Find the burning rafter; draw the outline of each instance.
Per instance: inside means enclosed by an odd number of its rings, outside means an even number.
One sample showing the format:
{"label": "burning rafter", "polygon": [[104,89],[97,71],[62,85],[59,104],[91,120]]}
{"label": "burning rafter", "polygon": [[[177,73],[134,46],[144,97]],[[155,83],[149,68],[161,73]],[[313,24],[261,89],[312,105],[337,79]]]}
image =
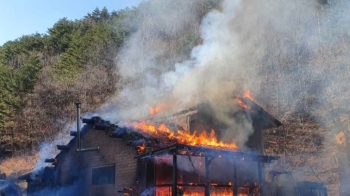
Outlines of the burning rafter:
{"label": "burning rafter", "polygon": [[266,156],[250,154],[238,152],[226,150],[209,148],[207,147],[202,147],[194,146],[179,144],[175,144],[173,145],[168,147],[155,150],[142,155],[138,156],[138,158],[146,158],[154,156],[159,156],[168,154],[172,154],[188,156],[188,155],[201,157],[220,158],[226,158],[245,161],[253,161],[266,163],[270,163],[272,161],[277,160],[280,158],[278,157],[270,156]]}
{"label": "burning rafter", "polygon": [[272,115],[267,112],[252,100],[248,98],[238,98],[240,101],[250,108],[250,110],[254,111],[254,115],[252,115],[253,118],[257,118],[261,119],[260,122],[265,122],[263,123],[269,124],[273,127],[277,127],[282,126],[282,124],[279,120],[275,119]]}
{"label": "burning rafter", "polygon": [[[113,137],[123,137],[127,134],[133,137],[134,141],[129,142],[128,145],[134,146],[138,153],[139,154],[146,152],[146,147],[159,148],[170,146],[175,143],[193,146],[198,146],[239,151],[235,143],[224,143],[218,140],[215,131],[212,129],[210,133],[203,131],[200,135],[194,130],[180,130],[176,127],[171,128],[163,123],[156,123],[153,121],[130,122],[126,122],[126,127],[118,129],[109,135]],[[244,105],[244,106],[240,112],[251,117],[255,123],[262,129],[283,125],[279,121],[274,118],[253,101],[249,93],[247,93],[241,98],[235,99]],[[179,113],[174,116],[186,114],[191,111],[191,114],[196,111],[205,111],[205,105],[202,104]],[[235,114],[232,114],[232,118],[234,118]],[[167,122],[166,118],[161,118],[163,119]],[[98,124],[94,126],[98,128]],[[245,107],[250,109],[244,109]],[[156,121],[159,121],[158,117]]]}
{"label": "burning rafter", "polygon": [[248,92],[245,92],[243,96],[240,98],[236,98],[236,101],[238,105],[242,108],[250,111],[254,113],[254,110],[248,105],[241,100],[242,98],[252,100],[250,101],[254,101],[250,93],[250,91],[246,91]]}
{"label": "burning rafter", "polygon": [[215,148],[220,148],[234,150],[238,150],[238,149],[235,143],[225,143],[218,140],[214,130],[211,130],[211,132],[209,135],[205,130],[199,135],[195,132],[192,134],[182,130],[172,131],[164,124],[157,126],[150,124],[145,123],[147,122],[142,121],[142,122],[134,124],[133,127],[136,130],[147,136],[157,138],[162,138],[166,141],[167,140],[175,143],[186,144],[192,146],[205,146]]}

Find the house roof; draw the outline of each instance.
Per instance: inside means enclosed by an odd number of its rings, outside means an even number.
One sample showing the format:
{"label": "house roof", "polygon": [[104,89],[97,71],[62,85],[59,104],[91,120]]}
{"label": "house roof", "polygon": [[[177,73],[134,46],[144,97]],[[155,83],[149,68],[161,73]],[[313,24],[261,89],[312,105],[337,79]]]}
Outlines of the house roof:
{"label": "house roof", "polygon": [[237,98],[240,100],[245,104],[250,107],[250,110],[244,110],[249,113],[250,113],[251,117],[259,121],[259,123],[261,123],[263,124],[265,129],[282,126],[282,123],[267,112],[261,107],[253,101],[247,98]]}
{"label": "house roof", "polygon": [[[244,113],[250,117],[253,121],[253,123],[259,123],[263,130],[266,129],[282,126],[282,123],[271,115],[255,102],[248,98],[236,98],[239,100],[243,103],[249,107],[247,108],[241,108],[238,112],[237,110],[230,114],[234,119],[237,113]],[[160,117],[158,116],[151,120],[158,122],[167,121],[167,120],[176,118],[179,116],[185,116],[199,113],[204,114],[211,118],[213,117],[214,112],[210,104],[202,103],[182,111],[175,113],[171,115]]]}
{"label": "house roof", "polygon": [[19,180],[24,180],[29,181],[34,180],[33,177],[42,176],[46,176],[53,171],[54,167],[44,167],[40,172],[36,171],[32,171],[28,173],[22,175],[17,178]]}
{"label": "house roof", "polygon": [[[259,123],[262,127],[264,129],[281,126],[283,124],[276,119],[257,104],[249,99],[245,98],[237,98],[250,107],[250,109],[244,109],[242,108],[241,112],[243,112],[250,116],[255,123]],[[95,128],[100,129],[115,129],[118,127],[111,123],[100,118],[95,116],[90,119],[82,119],[85,124],[82,128],[81,134],[84,135],[90,130]],[[169,118],[175,118],[180,115],[192,114],[196,112],[201,112],[206,111],[210,116],[212,113],[208,111],[208,104],[200,104],[196,106],[182,111],[169,116],[158,119],[159,120],[165,120]],[[132,138],[136,139],[145,138],[144,136],[139,133],[128,130],[129,132],[127,135],[131,137],[126,137],[127,140]],[[68,144],[64,145],[70,148],[74,148],[76,141],[76,137],[72,138]],[[56,160],[65,154],[65,150],[61,150],[61,152],[56,155],[55,158]],[[160,148],[173,145],[178,145],[180,144],[169,143],[166,145],[160,145],[156,148]],[[19,178],[24,179],[30,177],[31,173],[23,175]],[[191,148],[195,149],[193,146]],[[113,136],[112,134],[109,136]],[[120,138],[122,137],[116,136]]]}
{"label": "house roof", "polygon": [[138,156],[138,158],[144,158],[153,157],[164,155],[172,155],[195,156],[201,157],[218,158],[216,157],[225,158],[232,158],[238,160],[252,161],[259,162],[263,162],[268,163],[272,161],[280,159],[279,158],[279,157],[250,154],[234,151],[219,149],[197,146],[193,146],[181,144],[175,144],[170,146],[152,151]]}

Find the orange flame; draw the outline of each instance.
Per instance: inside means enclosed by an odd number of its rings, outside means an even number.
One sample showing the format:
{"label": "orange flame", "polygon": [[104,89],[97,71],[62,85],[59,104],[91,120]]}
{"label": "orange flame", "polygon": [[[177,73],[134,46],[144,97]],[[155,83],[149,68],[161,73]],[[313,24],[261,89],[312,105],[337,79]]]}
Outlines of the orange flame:
{"label": "orange flame", "polygon": [[211,130],[211,133],[209,134],[208,135],[206,131],[204,131],[199,135],[197,135],[195,131],[193,134],[191,134],[185,131],[179,130],[175,132],[171,131],[165,124],[162,124],[157,127],[155,125],[147,124],[145,124],[147,123],[143,121],[139,123],[138,123],[133,126],[134,128],[143,132],[143,134],[153,137],[162,138],[166,138],[169,140],[174,141],[181,144],[185,144],[195,146],[204,146],[216,148],[222,148],[226,149],[237,150],[237,147],[235,143],[224,143],[218,140],[217,138],[214,130]]}
{"label": "orange flame", "polygon": [[144,143],[140,146],[135,147],[137,148],[137,153],[140,155],[144,153],[146,149],[146,143],[145,145]]}
{"label": "orange flame", "polygon": [[[233,195],[233,191],[230,189],[224,189],[219,191],[213,192],[212,193],[211,191],[210,196],[231,196]],[[184,196],[203,196],[205,195],[204,192],[197,192],[189,191],[185,191],[183,195]],[[240,194],[237,195],[239,196],[248,196],[248,194],[244,194],[240,193]]]}
{"label": "orange flame", "polygon": [[[185,196],[205,196],[204,189],[202,191],[199,187],[199,190],[198,187],[194,187],[189,189],[188,188],[184,191],[182,195]],[[233,194],[233,190],[230,188],[222,188],[224,189],[219,189],[215,190],[210,193],[211,196],[232,196]],[[156,196],[168,196],[171,190],[167,187],[157,187],[156,192]],[[238,196],[248,196],[248,194],[240,193],[239,192]],[[180,190],[182,189],[181,187]]]}
{"label": "orange flame", "polygon": [[[187,186],[183,186],[179,185],[177,188],[179,193],[180,191],[182,196],[205,196],[205,188],[203,187],[198,186],[198,184],[194,183],[187,183]],[[230,196],[234,195],[233,192],[233,188],[231,187],[219,187],[219,183],[210,183],[210,195],[213,196]],[[166,186],[162,187],[156,187],[156,196],[167,196],[171,194],[171,191],[172,187]],[[158,185],[167,184],[171,183],[170,182],[162,181],[161,182],[157,182]],[[180,177],[178,180],[178,184],[183,184],[183,178]],[[248,196],[248,194],[244,193],[238,193],[238,196]],[[227,185],[232,186],[232,182],[229,182]],[[248,190],[242,190],[246,192]]]}
{"label": "orange flame", "polygon": [[251,101],[255,101],[254,100],[251,95],[250,91],[249,90],[245,92],[243,96],[243,98],[247,98],[251,100]]}
{"label": "orange flame", "polygon": [[151,114],[149,115],[154,115],[160,113],[160,112],[165,110],[166,109],[166,105],[164,104],[159,104],[159,105],[155,107],[151,107],[149,113]]}
{"label": "orange flame", "polygon": [[[242,108],[244,109],[251,110],[251,108],[240,100],[241,99],[236,99],[237,104]],[[254,101],[254,100],[251,95],[250,91],[249,90],[247,91],[243,94],[242,98],[246,98],[252,100],[250,101]]]}

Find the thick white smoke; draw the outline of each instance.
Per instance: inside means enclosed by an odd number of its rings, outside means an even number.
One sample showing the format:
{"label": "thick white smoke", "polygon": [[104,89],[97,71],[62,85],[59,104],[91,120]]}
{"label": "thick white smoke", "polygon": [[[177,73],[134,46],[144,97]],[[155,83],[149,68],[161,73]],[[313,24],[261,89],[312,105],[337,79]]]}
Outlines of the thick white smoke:
{"label": "thick white smoke", "polygon": [[[39,151],[39,161],[38,161],[33,169],[34,173],[39,172],[46,166],[52,164],[50,163],[45,163],[45,159],[49,159],[54,158],[60,152],[57,148],[57,145],[67,145],[74,137],[70,135],[70,132],[76,132],[77,130],[77,122],[73,122],[75,123],[70,123],[65,126],[55,137],[54,140],[46,142],[41,143]],[[99,116],[98,114],[94,113],[89,113],[85,115],[81,115],[85,118],[91,118],[94,116]],[[80,130],[84,132],[84,129]]]}
{"label": "thick white smoke", "polygon": [[[145,20],[140,22],[138,30],[131,38],[117,58],[117,69],[122,79],[122,92],[116,97],[117,115],[110,114],[111,118],[124,119],[143,118],[149,114],[149,108],[162,103],[171,107],[166,110],[170,113],[203,102],[210,103],[214,110],[214,116],[231,127],[224,136],[232,136],[243,143],[252,131],[247,121],[245,128],[232,124],[226,113],[234,112],[237,107],[231,97],[241,95],[245,90],[250,90],[259,103],[263,105],[267,111],[286,122],[299,121],[300,129],[308,129],[305,116],[310,115],[312,119],[332,130],[349,132],[350,116],[348,114],[350,102],[348,83],[349,59],[347,52],[350,48],[348,1],[315,0],[311,1],[297,0],[293,1],[283,0],[279,1],[271,0],[260,1],[254,0],[223,0],[219,9],[210,11],[202,20],[196,20],[199,1],[181,1],[174,3],[154,0],[149,2],[150,7],[145,6],[142,13]],[[181,39],[174,39],[179,35],[200,34],[201,39],[191,51],[190,57],[180,56],[175,52]],[[334,133],[330,137],[321,142],[334,142]],[[192,27],[200,27],[200,32],[192,31]],[[316,167],[324,169],[321,162]]]}
{"label": "thick white smoke", "polygon": [[149,108],[158,105],[164,97],[169,98],[169,89],[162,79],[162,75],[173,68],[175,63],[183,61],[186,57],[177,50],[185,50],[186,46],[182,47],[181,46],[191,41],[188,36],[198,34],[197,30],[200,23],[198,16],[200,11],[196,11],[197,7],[201,4],[199,0],[191,1],[176,1],[172,2],[156,0],[150,1],[139,7],[138,20],[138,29],[136,33],[132,34],[117,57],[117,70],[121,78],[121,83],[117,85],[123,90],[115,98],[119,113],[117,117],[127,119],[132,119],[145,117],[149,112]]}
{"label": "thick white smoke", "polygon": [[64,145],[68,144],[71,139],[74,137],[70,136],[70,131],[76,131],[76,124],[68,124],[62,131],[58,133],[54,140],[49,142],[44,142],[40,145],[39,156],[39,160],[33,169],[34,173],[32,174],[34,175],[38,172],[39,172],[46,166],[52,163],[45,163],[45,159],[49,159],[54,158],[59,152],[59,150],[57,150],[57,145]]}
{"label": "thick white smoke", "polygon": [[[137,31],[131,35],[116,59],[116,69],[122,79],[118,86],[121,90],[101,111],[108,120],[144,119],[149,113],[149,108],[162,104],[167,106],[167,112],[172,113],[203,102],[209,103],[213,108],[215,116],[229,127],[223,137],[235,138],[240,143],[245,142],[252,131],[249,121],[239,126],[235,125],[227,114],[236,110],[237,106],[233,98],[249,89],[260,103],[270,107],[274,116],[287,118],[291,113],[310,113],[322,124],[328,124],[336,119],[345,115],[349,122],[350,117],[346,114],[349,103],[348,73],[349,69],[349,25],[350,20],[348,12],[349,4],[346,0],[322,4],[318,1],[290,0],[271,0],[260,1],[254,0],[223,0],[220,7],[209,12],[202,20],[207,4],[200,0],[180,1],[151,0],[139,7],[137,19]],[[346,126],[337,125],[336,128],[348,131]]]}
{"label": "thick white smoke", "polygon": [[[122,90],[118,97],[119,101],[118,118],[126,119],[145,118],[149,113],[149,108],[162,104],[168,106],[165,112],[172,113],[177,112],[200,103],[209,103],[213,108],[215,116],[229,127],[224,136],[231,136],[231,142],[234,137],[237,143],[243,144],[252,132],[251,124],[248,120],[241,125],[235,124],[229,116],[239,108],[233,98],[249,88],[245,84],[245,68],[241,65],[238,57],[241,53],[238,37],[234,25],[236,15],[241,9],[241,1],[224,1],[219,10],[214,9],[207,14],[202,21],[195,20],[200,16],[195,11],[195,7],[202,4],[198,1],[185,2],[180,0],[176,6],[180,9],[173,9],[173,3],[155,0],[150,2],[150,7],[146,7],[144,11],[150,16],[144,21],[140,22],[141,26],[137,32],[130,38],[123,50],[117,58],[117,67],[123,83]],[[178,34],[186,34],[186,27],[191,26],[199,27],[200,22],[200,32],[201,44],[193,48],[189,59],[170,64],[179,58],[172,49],[172,37],[179,37]],[[163,57],[171,56],[167,60],[159,61]],[[175,38],[177,42],[182,41]],[[169,55],[164,54],[169,51]]]}

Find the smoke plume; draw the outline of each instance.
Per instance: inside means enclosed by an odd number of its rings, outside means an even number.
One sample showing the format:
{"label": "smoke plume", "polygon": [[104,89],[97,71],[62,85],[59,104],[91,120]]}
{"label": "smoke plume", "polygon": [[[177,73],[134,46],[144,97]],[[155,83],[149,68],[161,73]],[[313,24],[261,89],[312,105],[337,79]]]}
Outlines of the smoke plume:
{"label": "smoke plume", "polygon": [[[120,73],[123,87],[121,92],[118,96],[120,105],[118,110],[123,112],[117,116],[123,119],[145,118],[149,113],[149,108],[162,104],[168,106],[165,112],[173,113],[200,103],[209,103],[212,107],[215,115],[222,123],[226,124],[229,128],[224,136],[230,135],[232,141],[233,135],[237,142],[243,144],[252,131],[249,119],[241,124],[235,124],[229,116],[232,112],[237,111],[238,107],[233,97],[237,96],[245,90],[250,89],[246,86],[245,69],[240,62],[239,56],[241,52],[239,38],[234,28],[236,14],[242,9],[241,1],[224,1],[222,6],[208,13],[202,21],[198,19],[201,12],[195,9],[202,3],[199,1],[184,2],[180,1],[175,4],[180,9],[173,9],[173,3],[161,1],[150,1],[148,6],[140,12],[149,16],[145,20],[140,22],[141,25],[136,33],[132,35],[117,59],[117,69]],[[198,34],[200,44],[191,50],[189,58],[185,58],[172,49],[172,41],[180,42],[189,33]],[[196,28],[200,29],[200,32],[188,32]],[[163,58],[167,60],[158,60]]]}
{"label": "smoke plume", "polygon": [[68,124],[62,131],[57,134],[54,140],[49,142],[45,142],[40,145],[39,155],[39,159],[34,168],[33,167],[33,172],[32,177],[43,169],[47,164],[46,162],[45,164],[45,159],[47,159],[54,158],[59,152],[56,147],[57,145],[61,145],[68,144],[68,142],[74,137],[70,136],[70,131],[76,131],[76,126],[73,126],[76,124]]}
{"label": "smoke plume", "polygon": [[[350,4],[346,1],[323,1],[315,0],[309,1],[297,0],[293,1],[283,0],[279,1],[269,0],[262,1],[250,0],[243,1],[235,0],[224,0],[201,19],[205,12],[200,12],[202,3],[198,1],[182,1],[170,2],[154,0],[140,7],[142,11],[137,31],[131,37],[117,58],[117,70],[120,74],[122,83],[118,84],[121,91],[115,98],[113,104],[108,104],[118,114],[106,113],[106,116],[120,120],[145,118],[149,113],[149,108],[161,104],[168,105],[165,112],[172,113],[203,102],[208,103],[212,106],[215,116],[229,127],[223,137],[235,138],[241,144],[245,142],[252,131],[249,120],[240,125],[233,124],[227,114],[238,109],[232,97],[240,96],[244,91],[250,90],[255,100],[274,116],[287,123],[292,122],[302,129],[306,129],[307,123],[315,122],[332,131],[326,132],[325,137],[321,143],[321,153],[327,152],[321,158],[330,157],[327,145],[333,142],[334,135],[341,131],[349,133],[349,93],[349,58],[347,52],[350,48],[349,24],[350,18],[347,12]],[[186,52],[185,48],[180,48],[183,43],[194,47]],[[199,37],[193,42],[189,42],[191,34]],[[320,170],[324,167],[317,163]]]}
{"label": "smoke plume", "polygon": [[129,38],[116,58],[116,70],[122,78],[117,87],[121,90],[98,112],[104,115],[103,118],[116,121],[132,119],[141,119],[149,116],[149,109],[160,104],[167,105],[165,113],[173,113],[200,103],[209,103],[217,119],[229,127],[222,136],[226,138],[235,138],[238,144],[243,144],[252,132],[249,119],[237,125],[227,115],[239,109],[233,98],[241,95],[249,89],[255,99],[269,112],[286,122],[291,118],[298,117],[302,125],[305,114],[310,114],[314,120],[332,130],[349,132],[349,105],[350,91],[348,87],[349,81],[349,59],[350,39],[349,28],[350,16],[347,12],[350,4],[346,1],[267,0],[263,1],[251,0],[235,0],[213,1],[207,0],[175,1],[151,0],[140,5],[135,20],[136,30]]}

